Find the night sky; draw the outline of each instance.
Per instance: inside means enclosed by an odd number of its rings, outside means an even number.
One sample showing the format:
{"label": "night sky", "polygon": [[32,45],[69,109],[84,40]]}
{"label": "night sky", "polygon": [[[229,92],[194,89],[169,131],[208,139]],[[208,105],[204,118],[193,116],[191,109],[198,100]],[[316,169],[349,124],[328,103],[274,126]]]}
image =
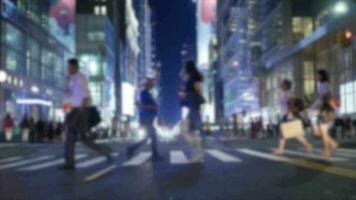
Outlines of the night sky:
{"label": "night sky", "polygon": [[155,31],[155,37],[157,48],[157,60],[162,61],[162,74],[160,88],[161,86],[161,116],[164,121],[169,124],[177,122],[180,117],[180,109],[178,95],[178,88],[180,83],[179,74],[182,64],[181,51],[183,43],[186,43],[190,45],[196,45],[196,5],[190,0],[151,0],[151,6],[153,10],[156,22]]}

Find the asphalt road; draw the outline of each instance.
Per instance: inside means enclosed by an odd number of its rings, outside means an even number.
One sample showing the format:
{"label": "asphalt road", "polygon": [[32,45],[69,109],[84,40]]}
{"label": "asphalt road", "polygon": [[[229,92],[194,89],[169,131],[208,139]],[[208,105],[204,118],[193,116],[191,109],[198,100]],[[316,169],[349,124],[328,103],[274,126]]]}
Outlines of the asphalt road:
{"label": "asphalt road", "polygon": [[215,138],[207,141],[205,163],[201,165],[186,163],[190,153],[190,148],[182,142],[166,143],[160,143],[160,149],[165,159],[160,162],[152,162],[149,158],[149,151],[145,148],[131,160],[127,161],[124,150],[127,144],[116,141],[106,143],[115,149],[115,161],[111,164],[106,163],[105,160],[79,143],[77,149],[77,169],[72,172],[59,171],[56,167],[63,162],[62,157],[62,144],[12,145],[0,144],[0,200],[37,200],[41,199],[56,200],[69,200],[73,199],[92,200],[121,200],[160,199],[174,200],[223,199],[282,199],[291,199],[356,200],[356,149],[342,148],[337,151],[334,157],[327,159],[317,156],[321,146],[318,142],[315,148],[315,153],[311,156],[307,156],[298,145],[293,142],[288,143],[288,153],[284,158],[271,155],[271,148],[275,145],[275,141],[271,140],[263,141],[259,140],[227,141]]}

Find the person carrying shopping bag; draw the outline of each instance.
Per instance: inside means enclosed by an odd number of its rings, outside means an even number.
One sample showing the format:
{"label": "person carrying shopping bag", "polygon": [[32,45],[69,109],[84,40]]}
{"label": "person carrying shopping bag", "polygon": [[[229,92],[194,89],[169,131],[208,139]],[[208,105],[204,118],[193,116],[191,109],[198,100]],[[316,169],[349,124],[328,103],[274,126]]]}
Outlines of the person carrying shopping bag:
{"label": "person carrying shopping bag", "polygon": [[299,99],[292,97],[291,89],[292,85],[291,81],[287,80],[283,80],[280,87],[282,92],[279,103],[281,112],[283,116],[280,125],[280,132],[278,144],[278,149],[273,152],[274,154],[279,155],[284,155],[285,151],[285,146],[288,139],[295,139],[299,142],[304,146],[307,153],[312,153],[312,145],[305,139],[304,132],[303,121],[300,116],[299,113],[304,109],[302,104]]}

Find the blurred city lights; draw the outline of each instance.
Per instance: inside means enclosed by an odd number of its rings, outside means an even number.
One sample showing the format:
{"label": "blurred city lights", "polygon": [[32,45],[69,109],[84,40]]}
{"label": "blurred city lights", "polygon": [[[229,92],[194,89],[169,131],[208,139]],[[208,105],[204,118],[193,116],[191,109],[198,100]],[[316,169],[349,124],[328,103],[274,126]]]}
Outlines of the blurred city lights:
{"label": "blurred city lights", "polygon": [[1,70],[0,73],[0,83],[2,83],[6,81],[7,79],[7,73],[6,72]]}
{"label": "blurred city lights", "polygon": [[337,14],[346,14],[344,13],[348,12],[348,4],[346,2],[340,1],[341,2],[337,2],[334,7],[334,12]]}
{"label": "blurred city lights", "polygon": [[345,36],[347,39],[351,39],[353,37],[353,33],[351,31],[347,31],[345,32]]}

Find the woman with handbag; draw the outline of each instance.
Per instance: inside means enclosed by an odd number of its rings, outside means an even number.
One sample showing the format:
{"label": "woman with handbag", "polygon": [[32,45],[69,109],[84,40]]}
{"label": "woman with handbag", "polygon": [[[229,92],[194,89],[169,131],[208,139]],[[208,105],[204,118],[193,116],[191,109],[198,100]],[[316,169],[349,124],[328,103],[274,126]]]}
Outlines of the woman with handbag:
{"label": "woman with handbag", "polygon": [[324,70],[319,70],[317,73],[316,79],[319,83],[318,87],[317,94],[318,95],[316,100],[312,106],[312,108],[317,109],[318,113],[317,116],[315,124],[314,122],[314,127],[315,135],[321,138],[323,142],[324,148],[324,152],[323,150],[322,156],[329,157],[332,155],[332,150],[338,147],[337,143],[330,135],[329,131],[336,117],[335,111],[335,107],[332,102],[332,97],[329,84],[329,77],[328,73]]}
{"label": "woman with handbag", "polygon": [[[291,121],[297,119],[302,120],[299,114],[304,108],[299,108],[304,106],[302,106],[297,105],[301,103],[299,103],[298,99],[292,97],[291,90],[292,85],[291,81],[287,80],[283,80],[280,87],[282,92],[279,102],[281,112],[283,116],[281,122],[280,126],[285,122]],[[311,153],[312,151],[312,146],[306,139],[302,133],[304,132],[302,131],[298,131],[298,136],[294,136],[293,138],[294,138],[304,146],[307,153]],[[278,144],[278,149],[274,151],[274,154],[279,155],[284,155],[285,151],[285,145],[287,141],[287,140],[282,133],[281,129]]]}
{"label": "woman with handbag", "polygon": [[202,144],[202,140],[201,136],[202,132],[201,105],[205,103],[205,101],[202,95],[202,87],[201,85],[203,81],[203,77],[197,68],[193,61],[188,61],[185,66],[183,70],[183,80],[185,83],[183,89],[179,93],[182,105],[188,108],[188,112],[186,126],[188,133],[189,131],[188,141],[193,147],[193,154],[191,160],[192,163],[199,163],[204,161],[204,152]]}

